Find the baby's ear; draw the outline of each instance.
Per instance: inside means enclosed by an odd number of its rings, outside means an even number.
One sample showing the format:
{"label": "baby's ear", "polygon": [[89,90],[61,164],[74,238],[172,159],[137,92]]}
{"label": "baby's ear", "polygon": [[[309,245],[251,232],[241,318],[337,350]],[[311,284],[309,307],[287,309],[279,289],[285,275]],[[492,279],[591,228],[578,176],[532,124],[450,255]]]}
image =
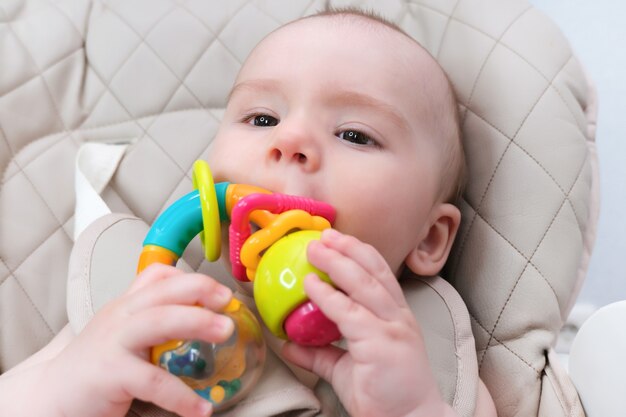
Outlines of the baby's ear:
{"label": "baby's ear", "polygon": [[424,227],[428,228],[423,231],[423,235],[416,248],[414,248],[404,261],[411,271],[420,276],[432,276],[438,274],[443,267],[447,259],[460,224],[461,216],[459,209],[454,205],[447,203],[443,203],[433,209],[429,223]]}

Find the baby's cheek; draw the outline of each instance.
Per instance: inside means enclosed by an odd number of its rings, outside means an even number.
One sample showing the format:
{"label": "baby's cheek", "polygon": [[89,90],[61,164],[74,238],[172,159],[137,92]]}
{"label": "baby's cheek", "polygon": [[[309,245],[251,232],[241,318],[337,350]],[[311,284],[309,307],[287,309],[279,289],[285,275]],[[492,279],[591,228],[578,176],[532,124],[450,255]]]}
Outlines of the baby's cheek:
{"label": "baby's cheek", "polygon": [[375,247],[385,260],[393,273],[397,276],[403,270],[404,261],[414,246],[415,236],[417,236],[417,231],[412,232],[412,224],[397,222],[398,216],[393,213],[388,213],[386,218],[382,218],[377,221],[372,221],[370,224],[374,226],[368,228],[364,233],[365,236],[363,240]]}
{"label": "baby's cheek", "polygon": [[387,252],[386,247],[388,246],[386,243],[389,239],[384,228],[385,221],[375,216],[371,216],[372,211],[363,209],[361,213],[350,213],[342,215],[338,215],[333,227],[345,234],[353,236],[363,242],[373,246],[380,252]]}

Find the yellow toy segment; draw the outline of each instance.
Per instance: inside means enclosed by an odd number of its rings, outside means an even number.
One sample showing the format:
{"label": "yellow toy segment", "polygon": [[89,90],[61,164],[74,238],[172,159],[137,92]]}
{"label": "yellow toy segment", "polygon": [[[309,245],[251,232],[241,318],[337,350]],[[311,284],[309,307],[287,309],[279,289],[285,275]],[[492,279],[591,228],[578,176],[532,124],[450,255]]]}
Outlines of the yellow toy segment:
{"label": "yellow toy segment", "polygon": [[197,160],[193,166],[193,176],[192,174],[193,187],[198,190],[200,198],[204,230],[199,234],[205,250],[205,256],[209,261],[213,262],[220,258],[221,244],[220,218],[218,202],[213,179],[209,166],[205,161]]}

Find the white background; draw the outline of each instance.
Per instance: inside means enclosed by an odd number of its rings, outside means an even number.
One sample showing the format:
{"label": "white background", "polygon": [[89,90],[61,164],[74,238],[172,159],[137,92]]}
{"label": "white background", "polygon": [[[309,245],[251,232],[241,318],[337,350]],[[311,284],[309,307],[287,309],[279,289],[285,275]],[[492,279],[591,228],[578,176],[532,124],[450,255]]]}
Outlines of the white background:
{"label": "white background", "polygon": [[620,0],[530,0],[532,4],[552,18],[569,39],[573,49],[590,74],[596,85],[599,101],[597,141],[600,168],[601,204],[597,238],[587,279],[579,297],[579,303],[589,303],[598,307],[619,300],[626,300],[626,21],[626,1]]}

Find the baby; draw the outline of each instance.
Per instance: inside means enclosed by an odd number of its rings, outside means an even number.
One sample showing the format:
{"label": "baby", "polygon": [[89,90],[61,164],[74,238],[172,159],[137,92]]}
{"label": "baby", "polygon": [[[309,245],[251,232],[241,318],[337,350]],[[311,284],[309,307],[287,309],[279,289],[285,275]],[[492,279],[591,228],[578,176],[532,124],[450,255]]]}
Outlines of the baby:
{"label": "baby", "polygon": [[[433,58],[409,36],[379,18],[351,11],[321,13],[289,24],[270,34],[252,51],[236,79],[220,129],[212,144],[210,162],[216,181],[253,184],[278,192],[305,196],[330,203],[338,210],[335,225],[307,247],[309,262],[330,275],[338,290],[323,282],[313,274],[305,278],[306,293],[338,327],[346,341],[346,350],[338,347],[308,348],[288,343],[283,348],[284,357],[329,381],[346,410],[353,416],[452,416],[457,414],[442,399],[427,358],[420,327],[409,308],[397,279],[405,272],[425,276],[436,275],[445,264],[460,222],[460,212],[453,204],[462,188],[464,165],[454,96],[446,76]],[[104,307],[78,337],[66,329],[40,353],[0,378],[0,409],[3,415],[124,416],[133,398],[149,401],[183,416],[194,417],[211,415],[211,406],[175,377],[146,362],[148,347],[173,339],[201,339],[212,342],[225,341],[233,330],[232,321],[217,313],[229,302],[232,292],[209,277],[162,266],[149,267],[126,294]],[[496,415],[491,398],[481,382],[475,415]],[[26,399],[33,389],[40,393],[36,402]],[[17,409],[3,409],[9,397]]]}

